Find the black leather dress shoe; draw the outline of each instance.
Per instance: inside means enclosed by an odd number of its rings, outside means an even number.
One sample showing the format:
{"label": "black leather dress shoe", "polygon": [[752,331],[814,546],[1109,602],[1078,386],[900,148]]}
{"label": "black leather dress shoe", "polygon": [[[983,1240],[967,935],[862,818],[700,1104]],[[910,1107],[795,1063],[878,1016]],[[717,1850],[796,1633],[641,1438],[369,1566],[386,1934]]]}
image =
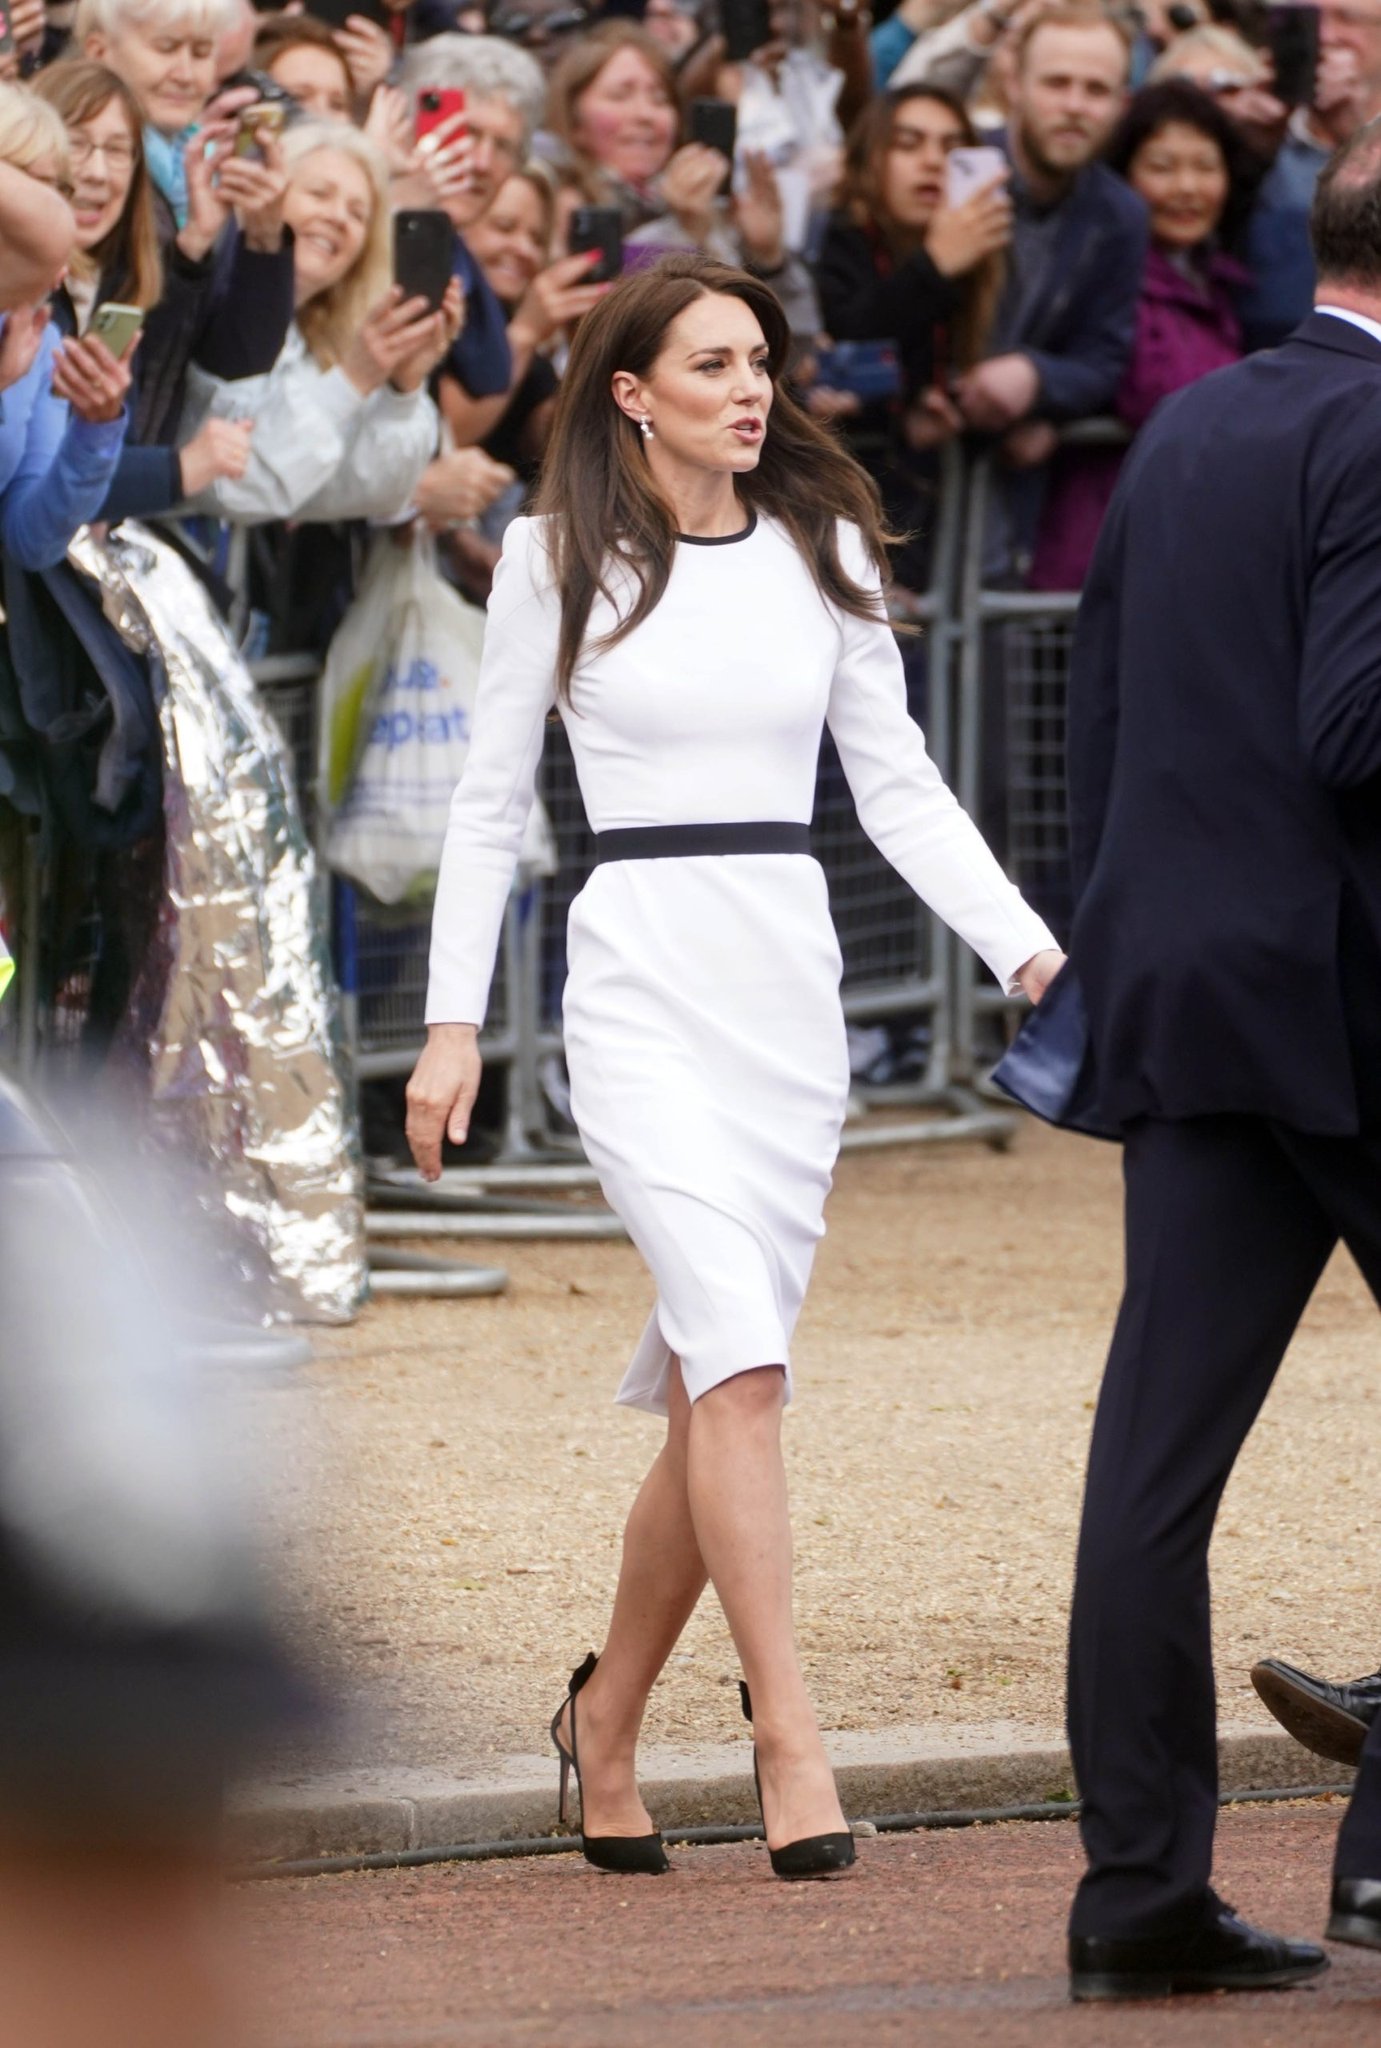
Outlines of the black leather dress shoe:
{"label": "black leather dress shoe", "polygon": [[1381,1881],[1365,1879],[1336,1879],[1333,1886],[1331,1915],[1326,1930],[1327,1939],[1381,1950]]}
{"label": "black leather dress shoe", "polygon": [[1273,1657],[1255,1664],[1250,1675],[1257,1693],[1272,1714],[1298,1742],[1311,1751],[1331,1761],[1356,1766],[1368,1732],[1381,1706],[1381,1671],[1351,1682],[1333,1683],[1307,1673]]}
{"label": "black leather dress shoe", "polygon": [[1240,1919],[1230,1907],[1216,1902],[1212,1918],[1199,1927],[1178,1935],[1120,1938],[1070,1937],[1071,1997],[1076,2001],[1110,2001],[1158,1998],[1181,1993],[1284,1988],[1306,1982],[1328,1969],[1328,1958],[1320,1947],[1272,1935]]}

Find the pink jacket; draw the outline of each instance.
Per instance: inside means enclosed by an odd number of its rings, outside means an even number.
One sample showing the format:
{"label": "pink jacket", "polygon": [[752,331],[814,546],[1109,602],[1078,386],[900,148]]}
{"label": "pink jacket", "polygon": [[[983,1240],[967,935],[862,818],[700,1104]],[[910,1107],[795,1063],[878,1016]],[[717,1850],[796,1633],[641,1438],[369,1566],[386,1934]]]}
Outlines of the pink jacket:
{"label": "pink jacket", "polygon": [[[1241,330],[1234,304],[1235,293],[1249,281],[1249,274],[1230,257],[1213,254],[1195,278],[1188,275],[1154,244],[1147,254],[1132,355],[1114,407],[1116,416],[1135,433],[1162,399],[1213,371],[1239,360],[1243,352]],[[1067,449],[1055,456],[1028,583],[1035,589],[1068,591],[1081,589],[1125,449]]]}

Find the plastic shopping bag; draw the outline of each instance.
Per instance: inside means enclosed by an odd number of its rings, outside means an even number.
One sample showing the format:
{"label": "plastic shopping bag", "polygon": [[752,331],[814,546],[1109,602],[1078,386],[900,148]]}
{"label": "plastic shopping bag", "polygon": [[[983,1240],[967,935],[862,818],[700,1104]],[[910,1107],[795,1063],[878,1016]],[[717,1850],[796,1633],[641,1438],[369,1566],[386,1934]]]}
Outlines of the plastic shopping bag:
{"label": "plastic shopping bag", "polygon": [[3,939],[0,937],[0,998],[4,994],[14,973],[14,964]]}
{"label": "plastic shopping bag", "polygon": [[485,619],[440,577],[428,538],[401,546],[389,537],[378,544],[356,605],[343,623],[328,660],[323,709],[324,791],[331,815],[325,843],[328,863],[387,905],[427,897],[435,883],[452,795],[468,753]]}

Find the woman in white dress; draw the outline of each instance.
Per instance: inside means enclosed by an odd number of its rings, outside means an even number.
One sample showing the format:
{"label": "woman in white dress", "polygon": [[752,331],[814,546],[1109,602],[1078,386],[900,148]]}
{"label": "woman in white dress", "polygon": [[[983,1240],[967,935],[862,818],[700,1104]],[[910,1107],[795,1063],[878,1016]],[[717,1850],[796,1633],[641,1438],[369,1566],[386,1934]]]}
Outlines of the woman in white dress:
{"label": "woman in white dress", "polygon": [[813,1875],[852,1863],[854,1853],[797,1658],[792,1625],[790,1531],[779,1422],[791,1389],[789,1349],[821,1225],[849,1089],[838,953],[823,876],[808,847],[819,740],[828,722],[866,830],[917,892],[980,953],[1002,984],[1038,999],[1061,957],[943,783],[906,711],[901,664],[881,599],[885,539],[872,483],[780,386],[790,337],[779,304],[758,279],[690,254],[622,281],[579,326],[559,402],[537,517],[510,526],[492,592],[471,753],[453,804],[434,913],[426,1047],[408,1088],[408,1136],[423,1176],[439,1174],[441,1137],[464,1138],[480,1075],[476,1041],[549,712],[565,721],[600,863],[571,909],[564,1021],[574,1119],[609,1200],[652,1270],[658,1297],[618,1398],[668,1418],[668,1436],[633,1506],[605,1650],[579,1668],[552,1728],[565,1780],[579,1732],[583,1846],[603,1868],[663,1870],[666,1857],[637,1791],[634,1751],[648,1694],[709,1578],[742,1658],[772,1867],[782,1876]]}

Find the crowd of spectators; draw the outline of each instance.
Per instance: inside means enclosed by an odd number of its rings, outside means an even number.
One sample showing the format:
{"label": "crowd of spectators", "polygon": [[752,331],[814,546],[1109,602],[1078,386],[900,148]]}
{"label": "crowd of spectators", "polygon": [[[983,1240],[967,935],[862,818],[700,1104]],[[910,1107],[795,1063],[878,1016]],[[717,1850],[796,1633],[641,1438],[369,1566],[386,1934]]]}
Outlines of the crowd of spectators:
{"label": "crowd of spectators", "polygon": [[[443,573],[482,603],[505,528],[534,487],[572,330],[605,292],[610,233],[626,269],[693,247],[749,267],[779,293],[796,341],[793,379],[877,479],[893,529],[899,611],[927,584],[943,444],[959,439],[994,449],[1003,481],[987,542],[991,575],[1052,590],[1078,587],[1122,456],[1118,449],[1065,446],[1072,424],[1111,417],[1132,435],[1163,396],[1250,349],[1276,344],[1308,311],[1313,285],[1307,227],[1313,185],[1332,148],[1381,111],[1381,0],[1326,0],[1304,9],[1233,0],[904,0],[877,20],[856,0],[408,0],[259,12],[237,0],[6,0],[0,64],[0,565],[7,630],[0,642],[0,783],[13,801],[45,644],[65,649],[45,679],[39,770],[78,780],[104,758],[87,731],[116,716],[90,678],[93,596],[64,558],[75,529],[140,518],[175,536],[220,598],[232,530],[244,529],[238,615],[250,653],[325,649],[350,600],[370,532],[432,533]],[[406,294],[394,278],[399,213],[444,217],[450,287]],[[132,776],[128,796],[71,792],[64,815],[115,844],[149,828],[148,787]],[[80,745],[48,742],[85,718]],[[755,3],[761,42],[741,56]]]}

